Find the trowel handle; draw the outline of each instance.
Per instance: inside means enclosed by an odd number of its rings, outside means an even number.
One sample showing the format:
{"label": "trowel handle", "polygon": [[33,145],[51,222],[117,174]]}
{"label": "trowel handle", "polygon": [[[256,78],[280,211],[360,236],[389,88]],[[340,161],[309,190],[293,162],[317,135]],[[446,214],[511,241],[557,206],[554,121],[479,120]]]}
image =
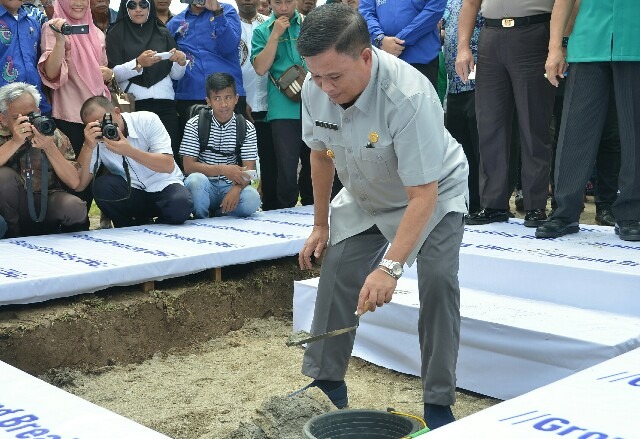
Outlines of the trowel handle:
{"label": "trowel handle", "polygon": [[358,314],[358,313],[357,309],[355,313],[354,313],[358,318],[360,317],[369,311],[370,306],[370,302],[366,301],[364,305],[364,309],[363,309],[362,313]]}

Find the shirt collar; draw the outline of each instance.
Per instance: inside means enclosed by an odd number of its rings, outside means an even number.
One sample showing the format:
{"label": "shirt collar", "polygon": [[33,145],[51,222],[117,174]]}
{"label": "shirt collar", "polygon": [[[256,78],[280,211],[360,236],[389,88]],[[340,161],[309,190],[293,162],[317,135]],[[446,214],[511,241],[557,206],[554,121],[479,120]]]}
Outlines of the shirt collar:
{"label": "shirt collar", "polygon": [[358,98],[354,104],[354,106],[364,112],[370,111],[370,104],[376,91],[378,84],[379,63],[378,56],[378,49],[372,47],[372,64],[371,73],[370,77],[369,82],[364,90]]}
{"label": "shirt collar", "polygon": [[235,112],[232,116],[230,120],[225,123],[224,124],[220,123],[212,113],[212,119],[214,126],[218,128],[225,129],[229,127],[232,121],[233,122],[236,118]]}
{"label": "shirt collar", "polygon": [[136,130],[134,125],[131,120],[131,115],[128,113],[124,113],[124,112],[120,114],[122,116],[126,123],[126,128],[128,132],[127,138],[128,137],[135,138],[139,137]]}

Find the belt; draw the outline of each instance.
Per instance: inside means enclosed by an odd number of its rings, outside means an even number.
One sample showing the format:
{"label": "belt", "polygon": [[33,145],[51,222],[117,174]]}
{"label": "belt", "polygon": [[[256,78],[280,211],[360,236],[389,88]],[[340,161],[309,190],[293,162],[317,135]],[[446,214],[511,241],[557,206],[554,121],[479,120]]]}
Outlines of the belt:
{"label": "belt", "polygon": [[544,14],[540,14],[523,17],[519,17],[496,19],[489,19],[485,18],[485,27],[493,27],[510,28],[524,26],[534,24],[542,23],[550,21],[551,13],[546,13]]}

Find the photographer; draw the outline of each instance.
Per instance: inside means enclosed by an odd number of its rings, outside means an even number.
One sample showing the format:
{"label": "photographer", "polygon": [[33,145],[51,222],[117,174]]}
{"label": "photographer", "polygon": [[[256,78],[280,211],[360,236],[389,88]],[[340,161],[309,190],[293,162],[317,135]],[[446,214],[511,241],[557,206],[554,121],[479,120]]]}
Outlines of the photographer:
{"label": "photographer", "polygon": [[[157,216],[157,222],[169,224],[181,224],[190,217],[192,206],[191,195],[183,184],[183,175],[173,158],[170,138],[158,116],[150,112],[121,113],[119,108],[113,106],[110,100],[101,96],[95,96],[85,101],[80,111],[81,118],[86,125],[84,131],[85,140],[78,160],[81,166],[80,189],[93,183],[93,195],[99,208],[112,220],[115,227],[125,227],[147,223]],[[101,163],[109,170],[109,174],[92,179]]]}
{"label": "photographer", "polygon": [[0,87],[0,122],[1,126],[0,139],[0,213],[8,223],[8,237],[23,236],[31,231],[38,233],[58,231],[59,225],[61,231],[73,231],[81,229],[86,213],[85,202],[65,191],[63,185],[74,191],[79,185],[78,165],[75,161],[75,156],[68,138],[54,126],[50,118],[39,116],[39,105],[42,97],[34,85],[19,82]]}

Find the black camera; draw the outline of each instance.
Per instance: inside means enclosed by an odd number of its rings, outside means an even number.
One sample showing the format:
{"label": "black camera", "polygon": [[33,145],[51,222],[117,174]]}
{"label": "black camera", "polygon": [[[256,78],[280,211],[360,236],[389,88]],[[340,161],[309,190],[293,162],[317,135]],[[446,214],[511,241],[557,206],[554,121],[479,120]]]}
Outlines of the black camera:
{"label": "black camera", "polygon": [[87,34],[89,33],[89,25],[85,24],[77,25],[71,25],[65,22],[60,29],[60,33],[64,35]]}
{"label": "black camera", "polygon": [[33,125],[41,134],[48,136],[53,136],[56,129],[56,124],[50,117],[44,116],[37,112],[33,112],[27,115],[29,123]]}
{"label": "black camera", "polygon": [[99,138],[103,137],[112,140],[118,140],[120,137],[118,131],[118,127],[113,121],[111,113],[107,113],[104,114],[102,122],[100,123],[100,127],[102,131],[102,136]]}

